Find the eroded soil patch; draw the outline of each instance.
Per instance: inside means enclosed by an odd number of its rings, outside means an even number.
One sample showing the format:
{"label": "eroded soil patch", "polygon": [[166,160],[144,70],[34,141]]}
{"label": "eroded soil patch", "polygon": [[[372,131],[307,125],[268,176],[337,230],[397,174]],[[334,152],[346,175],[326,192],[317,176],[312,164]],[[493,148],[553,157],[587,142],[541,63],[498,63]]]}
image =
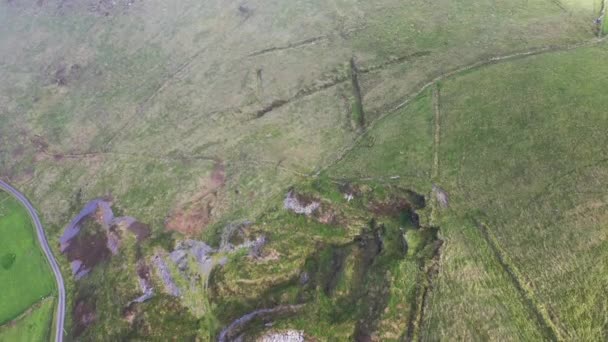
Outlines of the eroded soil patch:
{"label": "eroded soil patch", "polygon": [[77,280],[88,274],[99,263],[118,253],[121,245],[121,229],[125,228],[137,236],[137,241],[140,242],[148,238],[151,230],[144,224],[131,217],[115,217],[111,207],[111,199],[107,198],[93,200],[87,203],[79,213],[66,227],[63,234],[60,238],[60,251],[66,255],[71,264],[72,272]]}
{"label": "eroded soil patch", "polygon": [[91,232],[85,235],[79,236],[72,240],[70,245],[64,252],[67,256],[71,266],[72,272],[77,280],[80,279],[87,274],[97,265],[110,257],[111,252],[107,247],[107,237],[105,233],[101,231]]}
{"label": "eroded soil patch", "polygon": [[84,298],[76,300],[73,312],[73,319],[74,323],[73,332],[74,337],[78,337],[91,325],[96,321],[97,315],[95,309],[95,304],[90,299]]}
{"label": "eroded soil patch", "polygon": [[420,220],[416,210],[422,208],[426,205],[424,197],[409,190],[404,190],[402,193],[406,195],[392,195],[389,199],[382,201],[372,201],[369,206],[369,210],[377,217],[391,217],[399,220],[404,226],[418,228],[420,227]]}
{"label": "eroded soil patch", "polygon": [[167,229],[179,232],[187,236],[195,236],[201,233],[212,221],[212,212],[218,198],[218,191],[224,187],[226,179],[225,168],[223,163],[217,162],[209,177],[205,179],[198,193],[193,196],[190,200],[174,209],[165,222],[165,225]]}
{"label": "eroded soil patch", "polygon": [[134,234],[139,242],[143,241],[150,237],[151,233],[149,226],[143,223],[136,221],[135,221],[126,228],[130,231],[130,232]]}

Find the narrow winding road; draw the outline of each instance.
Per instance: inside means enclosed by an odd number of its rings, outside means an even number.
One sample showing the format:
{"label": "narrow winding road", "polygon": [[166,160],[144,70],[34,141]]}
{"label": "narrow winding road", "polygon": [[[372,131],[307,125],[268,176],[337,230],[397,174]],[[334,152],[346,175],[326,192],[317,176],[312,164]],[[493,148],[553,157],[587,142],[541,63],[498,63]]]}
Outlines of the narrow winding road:
{"label": "narrow winding road", "polygon": [[35,226],[37,232],[37,236],[41,247],[44,252],[49,263],[53,271],[56,280],[59,293],[56,317],[56,323],[55,342],[63,342],[64,321],[65,317],[65,291],[63,278],[56,260],[53,255],[51,249],[48,244],[42,225],[36,211],[24,195],[10,185],[0,179],[0,188],[11,194],[15,198],[26,208]]}

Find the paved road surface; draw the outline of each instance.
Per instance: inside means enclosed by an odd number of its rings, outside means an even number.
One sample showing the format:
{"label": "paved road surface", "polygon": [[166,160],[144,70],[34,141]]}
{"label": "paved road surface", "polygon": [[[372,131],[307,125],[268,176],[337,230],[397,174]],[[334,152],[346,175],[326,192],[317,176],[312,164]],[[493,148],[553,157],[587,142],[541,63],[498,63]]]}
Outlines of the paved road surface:
{"label": "paved road surface", "polygon": [[6,191],[16,198],[27,210],[35,226],[39,242],[51,266],[56,280],[59,293],[59,299],[57,307],[55,341],[58,342],[63,342],[64,321],[65,317],[65,293],[64,282],[57,262],[52,253],[51,249],[48,244],[43,228],[36,211],[25,196],[4,181],[0,180],[0,188]]}

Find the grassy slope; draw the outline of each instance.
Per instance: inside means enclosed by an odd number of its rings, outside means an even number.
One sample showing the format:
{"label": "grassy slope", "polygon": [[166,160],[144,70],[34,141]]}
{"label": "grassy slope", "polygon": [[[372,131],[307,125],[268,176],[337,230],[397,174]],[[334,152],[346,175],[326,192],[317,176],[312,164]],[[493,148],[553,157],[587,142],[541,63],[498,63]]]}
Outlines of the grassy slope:
{"label": "grassy slope", "polygon": [[[537,325],[532,321],[525,307],[517,296],[517,292],[477,231],[469,231],[466,222],[453,219],[432,223],[442,227],[442,237],[445,241],[441,262],[442,273],[435,290],[442,296],[433,296],[431,308],[426,315],[434,320],[438,319],[441,323],[433,322],[429,328],[426,322],[424,338],[430,340],[448,337],[458,339],[468,339],[472,338],[505,340],[517,336],[525,340],[535,340],[542,336]],[[434,113],[429,90],[403,109],[385,118],[369,132],[369,136],[378,136],[378,140],[371,146],[364,139],[344,160],[327,171],[334,177],[347,177],[353,173],[363,172],[361,176],[379,177],[385,179],[392,175],[406,175],[399,179],[390,181],[425,192],[430,191],[433,148]],[[442,309],[435,309],[434,304],[437,300]],[[417,175],[425,176],[417,178],[409,175]],[[410,297],[406,302],[410,303],[414,299]],[[408,279],[414,277],[410,272]]]}
{"label": "grassy slope", "polygon": [[422,192],[428,190],[431,173],[433,134],[433,112],[431,106],[430,92],[426,91],[406,107],[399,110],[389,117],[377,122],[373,129],[365,134],[351,151],[338,163],[330,168],[328,172],[330,176],[349,179],[373,178],[377,180],[403,184]]}
{"label": "grassy slope", "polygon": [[[4,323],[18,315],[43,297],[47,296],[53,291],[54,283],[49,267],[39,248],[34,229],[24,208],[5,192],[0,192],[0,235],[4,238],[0,239],[0,248],[3,265],[0,269],[0,283],[2,287],[0,294],[0,323]],[[14,262],[4,265],[5,259],[9,260],[11,253],[15,255]]]}
{"label": "grassy slope", "polygon": [[[608,304],[603,290],[608,272],[605,263],[597,262],[607,257],[607,229],[608,211],[606,193],[600,190],[607,180],[606,125],[608,118],[606,112],[605,83],[607,48],[603,45],[569,52],[550,54],[502,64],[466,74],[447,81],[442,88],[442,135],[440,149],[441,183],[451,195],[451,211],[445,215],[447,222],[466,215],[485,224],[525,284],[553,319],[559,334],[568,339],[600,340],[605,332],[605,311]],[[438,312],[436,325],[447,330],[451,325],[447,313],[453,309],[450,288],[460,281],[453,281],[454,258],[465,258],[478,249],[467,247],[468,242],[461,240],[446,257],[446,266],[441,276],[440,287],[433,301],[433,311]],[[448,239],[458,239],[459,230],[448,225],[442,230]],[[475,225],[470,222],[463,229],[467,235],[477,235]],[[489,301],[494,306],[501,301]]]}
{"label": "grassy slope", "polygon": [[29,314],[8,325],[0,327],[0,341],[11,342],[38,342],[49,341],[49,334],[51,326],[51,319],[53,315],[54,301],[47,298],[40,303],[35,305]]}
{"label": "grassy slope", "polygon": [[447,340],[522,341],[543,340],[548,338],[542,326],[536,322],[534,315],[520,295],[508,275],[499,263],[481,234],[472,222],[455,214],[451,217],[440,220],[442,236],[445,242],[442,252],[439,274],[435,280],[427,306],[422,329],[422,340],[427,341]]}
{"label": "grassy slope", "polygon": [[[301,184],[298,189],[322,199],[339,213],[340,222],[332,224],[323,224],[306,217],[275,207],[267,212],[252,230],[258,234],[264,234],[269,241],[264,250],[275,255],[280,259],[255,260],[242,253],[231,257],[231,261],[214,275],[211,296],[219,321],[225,324],[240,316],[257,308],[272,307],[280,303],[306,303],[305,309],[295,317],[277,319],[274,325],[277,329],[287,328],[304,330],[310,336],[323,340],[351,340],[358,321],[374,321],[378,328],[378,335],[384,340],[397,340],[406,333],[409,314],[416,308],[410,305],[416,301],[416,282],[424,273],[419,263],[428,259],[426,248],[433,240],[428,237],[426,230],[409,230],[407,236],[408,250],[407,255],[400,255],[399,239],[401,223],[398,219],[373,214],[368,207],[374,201],[381,201],[389,199],[389,194],[403,196],[403,189],[376,182],[354,183],[362,189],[357,199],[348,202],[338,190],[338,184],[323,176],[315,181]],[[365,273],[360,274],[361,260],[356,244],[350,244],[372,217],[376,217],[379,223],[385,223],[384,250]],[[335,290],[330,294],[323,292],[324,283],[331,277],[330,265],[335,251],[346,256],[343,262],[343,271],[337,272]],[[304,269],[316,284],[314,288],[302,285],[299,280]],[[254,324],[248,333],[258,333],[261,329]],[[373,315],[372,305],[378,305],[381,309]],[[281,199],[277,197],[272,203],[280,203]]]}

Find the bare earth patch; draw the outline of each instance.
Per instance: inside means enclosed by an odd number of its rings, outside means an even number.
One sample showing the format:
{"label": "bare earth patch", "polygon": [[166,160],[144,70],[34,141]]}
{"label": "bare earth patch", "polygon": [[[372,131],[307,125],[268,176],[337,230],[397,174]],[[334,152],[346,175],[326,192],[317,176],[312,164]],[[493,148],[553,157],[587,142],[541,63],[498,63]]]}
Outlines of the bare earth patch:
{"label": "bare earth patch", "polygon": [[150,236],[151,232],[149,226],[143,223],[136,221],[129,225],[127,229],[131,232],[136,236],[138,242],[140,242],[146,239]]}
{"label": "bare earth patch", "polygon": [[149,237],[150,233],[148,226],[131,217],[115,217],[111,207],[111,198],[95,199],[87,203],[77,216],[69,223],[60,239],[60,251],[66,255],[71,264],[73,274],[77,280],[89,273],[94,266],[113,255],[117,255],[121,244],[121,233],[123,229],[127,229],[136,236],[138,243]]}
{"label": "bare earth patch", "polygon": [[204,180],[199,192],[186,203],[173,210],[169,217],[165,223],[167,229],[176,231],[188,236],[193,236],[199,234],[212,220],[212,211],[218,198],[217,192],[225,185],[226,178],[225,171],[225,167],[222,162],[217,162],[210,176]]}
{"label": "bare earth patch", "polygon": [[74,327],[73,333],[75,337],[77,337],[82,334],[84,330],[96,321],[97,316],[95,310],[95,305],[86,299],[78,299],[74,307],[73,314]]}

